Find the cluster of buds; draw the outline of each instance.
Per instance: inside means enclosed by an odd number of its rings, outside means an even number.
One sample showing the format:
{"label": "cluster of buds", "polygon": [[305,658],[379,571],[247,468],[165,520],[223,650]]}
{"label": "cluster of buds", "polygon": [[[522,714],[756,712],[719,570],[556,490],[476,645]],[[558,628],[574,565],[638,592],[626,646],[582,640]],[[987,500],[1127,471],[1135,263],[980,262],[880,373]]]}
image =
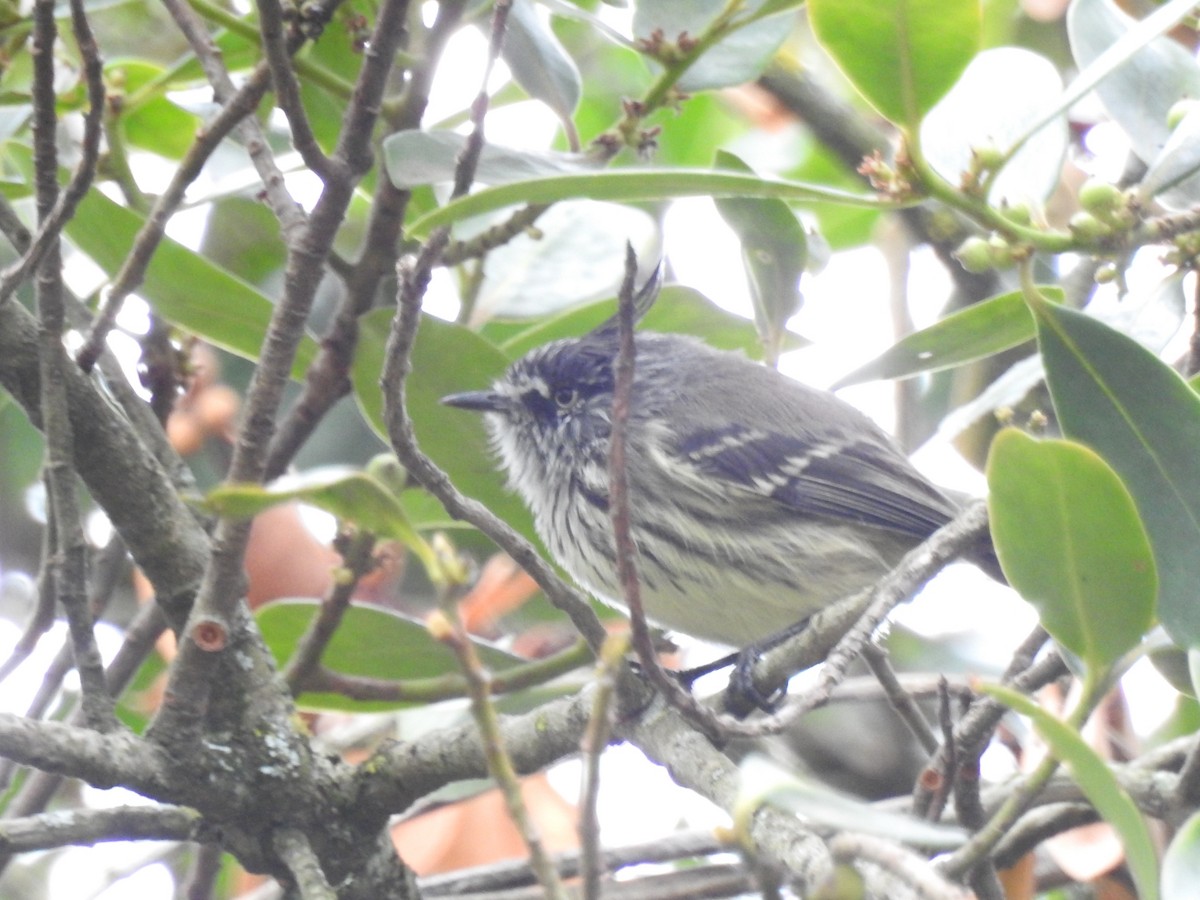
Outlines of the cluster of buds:
{"label": "cluster of buds", "polygon": [[1200,232],[1190,231],[1174,237],[1169,248],[1163,253],[1162,260],[1165,264],[1182,269],[1200,269]]}
{"label": "cluster of buds", "polygon": [[698,46],[697,40],[685,31],[681,32],[673,42],[666,39],[662,28],[655,28],[647,38],[635,38],[635,48],[639,51],[668,66],[686,60],[695,52]]}
{"label": "cluster of buds", "polygon": [[865,157],[856,171],[868,180],[873,189],[890,198],[900,200],[913,196],[912,182],[908,175],[908,167],[907,160],[902,153],[898,152],[894,166],[887,163],[882,154],[878,150],[869,156]]}
{"label": "cluster of buds", "polygon": [[974,273],[981,273],[995,269],[1008,268],[1028,258],[1032,252],[1032,248],[1025,244],[1015,243],[1000,233],[994,232],[987,237],[973,236],[963,241],[954,254],[965,270]]}
{"label": "cluster of buds", "polygon": [[1070,218],[1068,226],[1073,235],[1079,239],[1090,244],[1098,243],[1113,235],[1128,231],[1137,223],[1138,202],[1132,193],[1122,191],[1111,184],[1092,177],[1081,187],[1078,197],[1081,209]]}

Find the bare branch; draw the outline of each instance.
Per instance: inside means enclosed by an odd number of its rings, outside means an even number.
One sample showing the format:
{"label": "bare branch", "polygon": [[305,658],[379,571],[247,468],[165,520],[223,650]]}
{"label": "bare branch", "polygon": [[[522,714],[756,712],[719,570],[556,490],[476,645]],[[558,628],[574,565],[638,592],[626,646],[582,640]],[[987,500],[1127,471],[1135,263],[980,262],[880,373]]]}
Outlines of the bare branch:
{"label": "bare branch", "polygon": [[905,724],[927,753],[931,753],[938,747],[938,740],[925,716],[917,706],[913,697],[904,689],[891,665],[885,650],[873,642],[867,642],[863,647],[862,656],[881,686],[892,708]]}
{"label": "bare branch", "polygon": [[0,853],[14,853],[48,849],[70,845],[89,846],[104,842],[137,840],[186,841],[202,840],[205,827],[199,813],[194,810],[177,806],[123,806],[106,809],[75,809],[24,818],[0,820]]}
{"label": "bare branch", "polygon": [[157,750],[137,736],[121,731],[101,734],[91,729],[55,722],[37,722],[8,713],[0,713],[0,755],[45,772],[71,775],[98,787],[125,786],[152,795],[159,792],[168,781],[167,769]]}
{"label": "bare branch", "polygon": [[306,835],[297,828],[281,828],[274,833],[274,847],[293,875],[299,896],[303,900],[337,900],[337,894],[330,885],[323,872],[319,861]]}
{"label": "bare branch", "polygon": [[[614,871],[629,866],[683,861],[712,855],[726,849],[709,830],[671,834],[653,841],[603,850],[600,862],[607,871]],[[425,896],[460,896],[489,891],[497,891],[534,884],[533,876],[526,861],[505,861],[470,869],[424,877],[419,882]],[[579,853],[565,852],[554,857],[563,878],[575,878],[581,873],[583,863]]]}
{"label": "bare branch", "polygon": [[[384,0],[351,103],[347,109],[335,157],[345,177],[328,178],[310,218],[290,240],[283,296],[275,307],[244,406],[244,416],[227,477],[234,482],[258,482],[263,478],[278,408],[328,254],[351,199],[355,184],[371,163],[370,134],[377,117],[382,92],[403,28],[408,0]],[[252,627],[245,615],[242,563],[249,524],[223,519],[218,525],[213,544],[212,561],[199,590],[186,637],[172,671],[166,702],[155,724],[156,731],[195,728],[198,714],[206,707],[214,667],[235,628]]]}
{"label": "bare branch", "polygon": [[[0,276],[0,304],[5,303],[37,267],[51,255],[56,266],[59,235],[92,184],[98,159],[105,101],[102,61],[82,4],[75,0],[70,4],[73,29],[81,54],[89,105],[84,117],[84,129],[80,147],[80,158],[68,186],[59,194],[57,187],[57,156],[52,143],[37,159],[38,169],[47,162],[54,161],[53,169],[46,175],[39,174],[39,229],[20,259]],[[37,132],[55,134],[52,124],[56,119],[52,48],[58,28],[53,22],[44,34],[40,33],[35,3],[35,41],[43,40],[48,58],[44,60],[35,55],[35,149]],[[51,102],[50,113],[42,113],[39,104]],[[39,78],[51,78],[48,84],[39,84]],[[49,121],[43,121],[42,115],[48,115]]]}
{"label": "bare branch", "polygon": [[[64,373],[72,366],[62,341],[66,322],[58,233],[91,181],[98,152],[104,97],[100,61],[80,0],[72,0],[73,22],[84,59],[91,106],[86,117],[83,157],[68,190],[60,195],[57,182],[57,123],[53,49],[57,36],[54,2],[41,0],[34,5],[34,136],[39,232],[24,260],[37,267],[36,295],[39,319],[39,350],[40,408],[46,439],[44,478],[48,502],[48,547],[50,554],[42,584],[61,604],[67,619],[83,696],[85,720],[97,730],[110,731],[118,726],[107,688],[87,597],[87,545],[83,533],[73,460],[74,438]],[[0,295],[11,294],[17,283],[6,276]]]}
{"label": "bare branch", "polygon": [[293,146],[300,154],[306,166],[323,180],[329,176],[331,161],[322,151],[311,128],[300,97],[299,83],[291,63],[291,51],[286,40],[283,9],[278,0],[258,0],[260,34],[266,62],[269,68],[278,106],[284,112],[291,130]]}

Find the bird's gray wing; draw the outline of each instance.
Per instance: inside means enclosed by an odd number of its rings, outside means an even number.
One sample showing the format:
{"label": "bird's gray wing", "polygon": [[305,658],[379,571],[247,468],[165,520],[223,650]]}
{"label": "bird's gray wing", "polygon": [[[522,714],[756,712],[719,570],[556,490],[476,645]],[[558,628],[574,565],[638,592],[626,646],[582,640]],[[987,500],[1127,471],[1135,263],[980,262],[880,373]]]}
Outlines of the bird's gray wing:
{"label": "bird's gray wing", "polygon": [[951,519],[957,506],[918,473],[900,452],[888,444],[868,439],[843,439],[809,440],[764,429],[725,427],[696,431],[679,441],[674,448],[680,464],[689,468],[700,480],[710,478],[751,490],[803,515],[858,523],[925,538]]}

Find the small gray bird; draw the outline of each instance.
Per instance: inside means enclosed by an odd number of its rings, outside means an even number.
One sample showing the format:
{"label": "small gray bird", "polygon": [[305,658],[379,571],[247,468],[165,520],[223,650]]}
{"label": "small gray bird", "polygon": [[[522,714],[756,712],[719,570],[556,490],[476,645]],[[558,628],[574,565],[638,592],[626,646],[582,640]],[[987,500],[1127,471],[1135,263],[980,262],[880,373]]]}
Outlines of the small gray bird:
{"label": "small gray bird", "polygon": [[[636,366],[627,434],[627,459],[633,536],[645,609],[652,621],[665,628],[734,647],[756,644],[877,580],[907,552],[952,518],[959,506],[927,480],[868,417],[827,392],[810,388],[738,354],[716,350],[691,337],[642,331],[635,336]],[[515,362],[491,389],[446,396],[444,404],[484,413],[494,444],[511,483],[532,511],[538,533],[554,557],[587,591],[620,606],[609,505],[608,465],[618,325],[612,319],[583,337],[547,343]]]}

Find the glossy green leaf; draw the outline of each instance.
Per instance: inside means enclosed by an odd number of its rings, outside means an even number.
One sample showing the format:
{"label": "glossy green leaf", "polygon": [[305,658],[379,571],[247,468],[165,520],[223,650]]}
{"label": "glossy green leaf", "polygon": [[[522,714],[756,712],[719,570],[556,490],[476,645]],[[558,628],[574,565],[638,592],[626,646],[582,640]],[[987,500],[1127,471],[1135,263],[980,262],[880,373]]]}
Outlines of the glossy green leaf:
{"label": "glossy green leaf", "polygon": [[234,275],[256,285],[261,285],[274,275],[282,272],[286,263],[287,249],[280,233],[278,221],[267,205],[250,197],[233,195],[220,198],[212,204],[199,250],[203,256]]}
{"label": "glossy green leaf", "polygon": [[904,128],[915,129],[922,118],[952,86],[979,48],[981,29],[980,0],[809,0],[808,9],[809,20],[817,38],[862,95],[885,117]]}
{"label": "glossy green leaf", "polygon": [[422,238],[435,228],[505,207],[530,203],[551,203],[570,198],[585,198],[623,202],[661,200],[687,196],[715,196],[776,197],[796,202],[834,202],[879,209],[894,208],[896,204],[871,195],[831,189],[818,185],[701,169],[646,169],[638,168],[543,177],[487,188],[450,202],[408,225],[409,235]]}
{"label": "glossy green leaf", "polygon": [[[505,355],[478,334],[454,324],[426,316],[422,319],[412,354],[412,369],[406,386],[408,407],[420,448],[448,473],[458,489],[477,499],[529,539],[536,541],[531,515],[515,493],[509,490],[490,447],[486,430],[480,414],[445,407],[439,400],[448,394],[486,388],[503,373],[509,361]],[[392,310],[379,308],[363,316],[360,321],[360,340],[351,374],[356,399],[369,423],[386,438],[379,378],[383,368],[384,350],[391,323]]]}
{"label": "glossy green leaf", "polygon": [[[753,324],[745,318],[729,313],[692,288],[680,285],[669,285],[662,288],[657,300],[641,321],[640,328],[653,331],[693,334],[720,349],[741,351],[753,358],[762,358],[762,347]],[[536,347],[557,339],[580,336],[615,315],[615,299],[609,299],[577,308],[522,328],[501,341],[500,348],[510,359],[515,360]],[[790,332],[784,344],[785,349],[796,349],[808,343]]]}
{"label": "glossy green leaf", "polygon": [[[1139,51],[1166,33],[1193,10],[1193,0],[1168,0],[1143,19],[1126,29],[1111,30],[1106,34],[1102,6],[1082,3],[1077,0],[1068,7],[1068,33],[1075,29],[1072,20],[1085,22],[1089,33],[1102,38],[1091,50],[1083,50],[1077,35],[1071,37],[1074,52],[1082,67],[1078,75],[1053,103],[1047,104],[1019,142],[1020,143],[1051,121],[1063,115],[1080,100],[1137,57]],[[1126,82],[1126,87],[1132,87],[1132,94],[1119,105],[1144,103],[1151,110],[1150,100],[1157,91],[1146,91],[1146,95],[1138,97],[1144,86],[1160,80],[1158,74],[1143,69]],[[1137,127],[1126,133],[1136,148],[1148,136],[1160,130],[1156,125],[1148,128]],[[1159,147],[1151,139],[1150,159]],[[1074,15],[1080,8],[1086,13],[1081,17]],[[1153,98],[1153,105],[1157,105],[1159,98]]]}
{"label": "glossy green leaf", "polygon": [[1101,457],[1083,445],[1061,440],[1036,440],[1010,427],[994,439],[988,459],[989,511],[993,540],[1005,575],[1021,596],[1036,607],[1043,626],[1059,643],[1084,660],[1092,674],[1102,673],[1136,644],[1153,623],[1157,581],[1153,553],[1129,492]]}
{"label": "glossy green leaf", "polygon": [[[274,308],[270,300],[255,288],[170,238],[163,238],[146,272],[145,280],[138,291],[164,319],[244,358],[256,361]],[[93,189],[88,193],[65,228],[68,238],[112,278],[120,270],[145,219]],[[316,342],[306,335],[302,340],[292,370],[293,377],[300,379],[317,352]]]}
{"label": "glossy green leaf", "polygon": [[574,62],[548,24],[539,17],[531,0],[515,0],[510,10],[502,55],[514,78],[530,96],[546,104],[561,120],[568,121],[578,105],[582,90],[581,75]]}
{"label": "glossy green leaf", "polygon": [[295,500],[315,506],[380,537],[399,541],[418,556],[435,582],[442,581],[440,565],[431,548],[410,524],[396,494],[370,473],[344,466],[332,466],[284,476],[268,484],[222,484],[204,496],[204,506],[223,515],[241,518],[249,517],[280,503]]}
{"label": "glossy green leaf", "polygon": [[1164,856],[1161,887],[1163,900],[1189,900],[1193,897],[1200,882],[1200,813],[1194,813],[1176,832]]}
{"label": "glossy green leaf", "polygon": [[[878,357],[840,379],[833,389],[878,379],[905,378],[927,372],[939,371],[999,353],[1033,339],[1035,335],[1034,321],[1019,290],[992,297],[952,314],[925,329],[909,334]],[[1044,286],[1039,288],[1047,298],[1057,303],[1062,301],[1064,294],[1062,288]]]}
{"label": "glossy green leaf", "polygon": [[1183,210],[1200,202],[1200,108],[1192,108],[1175,128],[1160,153],[1149,166],[1137,189],[1137,196],[1144,200],[1152,198],[1170,210]]}
{"label": "glossy green leaf", "polygon": [[1147,164],[1155,159],[1169,138],[1168,111],[1179,99],[1200,97],[1200,68],[1192,54],[1165,34],[1180,18],[1190,14],[1194,5],[1186,0],[1175,0],[1162,6],[1141,22],[1132,18],[1111,0],[1075,0],[1069,5],[1066,21],[1072,53],[1081,71],[1079,80],[1093,80],[1093,70],[1101,77],[1093,81],[1097,93],[1109,113],[1125,133],[1138,156]]}
{"label": "glossy green leaf", "polygon": [[1091,748],[1077,732],[1026,696],[1001,685],[989,685],[984,690],[1015,711],[1030,718],[1055,757],[1066,765],[1076,783],[1104,820],[1114,827],[1120,837],[1130,871],[1137,887],[1137,895],[1144,900],[1156,900],[1159,896],[1158,867],[1155,846],[1146,823],[1134,802],[1117,780],[1108,763]]}
{"label": "glossy green leaf", "polygon": [[[332,671],[347,675],[392,680],[406,680],[432,678],[458,672],[458,663],[452,651],[433,638],[423,623],[390,610],[355,602],[350,606],[322,656],[322,664]],[[265,604],[255,612],[257,623],[267,645],[281,667],[290,659],[320,606],[319,600],[287,599]],[[297,702],[306,708],[357,711],[386,711],[419,704],[403,702],[353,700],[335,693],[304,693]],[[523,661],[484,642],[475,641],[483,665],[496,670],[508,668]]]}
{"label": "glossy green leaf", "polygon": [[1174,370],[1128,337],[1086,314],[1034,299],[1032,305],[1049,386],[1058,420],[1067,435],[1097,450],[1121,478],[1133,496],[1152,545],[1160,581],[1157,613],[1171,637],[1183,646],[1200,646],[1200,605],[1196,601],[1196,587],[1200,579],[1200,457],[1200,398]]}
{"label": "glossy green leaf", "polygon": [[[723,197],[715,200],[717,211],[740,239],[743,261],[749,282],[756,321],[769,359],[777,360],[786,330],[786,322],[799,311],[802,301],[799,283],[808,261],[808,243],[804,228],[788,204],[776,198]],[[719,151],[716,160],[718,168],[750,173],[754,171],[731,152]]]}

